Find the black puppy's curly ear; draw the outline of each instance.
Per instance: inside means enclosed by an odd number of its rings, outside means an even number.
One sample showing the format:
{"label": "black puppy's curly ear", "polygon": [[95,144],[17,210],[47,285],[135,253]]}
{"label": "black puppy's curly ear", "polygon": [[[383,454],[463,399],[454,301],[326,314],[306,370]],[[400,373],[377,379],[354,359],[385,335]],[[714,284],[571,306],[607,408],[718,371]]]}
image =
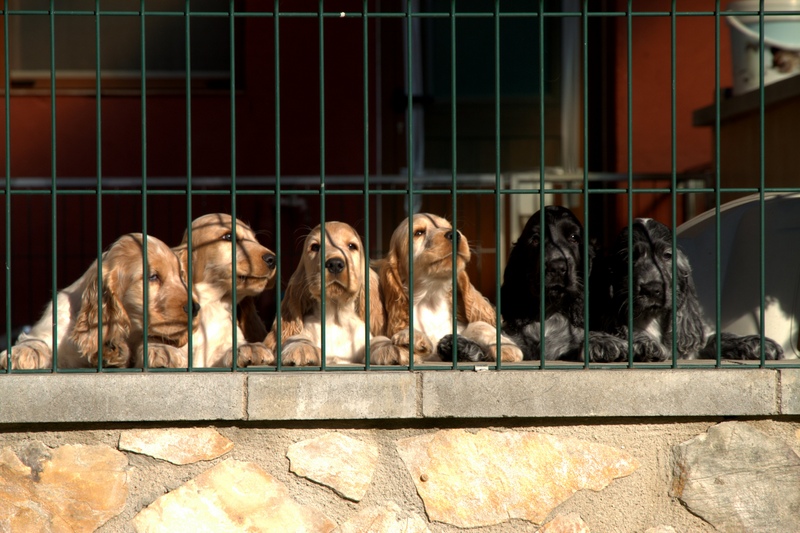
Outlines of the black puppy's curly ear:
{"label": "black puppy's curly ear", "polygon": [[529,236],[524,232],[513,246],[504,272],[501,293],[500,310],[504,321],[508,323],[531,320],[539,306],[537,301],[531,301],[533,295],[530,294],[531,288],[529,281],[530,277],[534,271],[534,267],[530,259],[534,252],[539,247],[534,247],[529,244]]}
{"label": "black puppy's curly ear", "polygon": [[588,255],[588,270],[585,275],[587,279],[591,274],[595,258],[599,255],[599,247],[597,238],[593,237],[589,238]]}
{"label": "black puppy's curly ear", "polygon": [[677,316],[676,320],[677,342],[677,348],[681,357],[694,357],[705,345],[705,335],[702,312],[688,259],[682,251],[678,250],[676,255],[677,259]]}

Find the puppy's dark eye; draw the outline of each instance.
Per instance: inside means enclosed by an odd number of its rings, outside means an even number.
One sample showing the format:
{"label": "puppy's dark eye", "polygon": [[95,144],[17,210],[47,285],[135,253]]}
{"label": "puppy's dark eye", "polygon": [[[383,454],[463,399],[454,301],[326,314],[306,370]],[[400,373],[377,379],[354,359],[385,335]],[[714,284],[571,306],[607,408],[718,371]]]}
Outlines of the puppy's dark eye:
{"label": "puppy's dark eye", "polygon": [[223,235],[222,234],[221,240],[228,241],[232,241],[233,237],[231,233],[227,233]]}
{"label": "puppy's dark eye", "polygon": [[576,243],[580,242],[580,236],[576,233],[574,233],[569,235],[568,240],[574,243]]}
{"label": "puppy's dark eye", "polygon": [[349,250],[353,251],[357,251],[358,249],[358,245],[354,243],[349,243],[348,246]]}
{"label": "puppy's dark eye", "polygon": [[426,232],[425,229],[418,229],[414,231],[414,237],[417,237],[425,235]]}
{"label": "puppy's dark eye", "polygon": [[158,283],[161,281],[160,277],[158,273],[154,273],[149,276],[148,281],[152,283]]}
{"label": "puppy's dark eye", "polygon": [[664,251],[662,256],[664,260],[668,260],[668,261],[672,259],[673,254],[671,250],[667,250],[665,251]]}
{"label": "puppy's dark eye", "polygon": [[310,245],[310,250],[313,252],[317,252],[320,250],[320,246],[318,243],[314,243]]}
{"label": "puppy's dark eye", "polygon": [[531,238],[531,245],[535,247],[540,245],[540,239],[538,235],[536,235]]}

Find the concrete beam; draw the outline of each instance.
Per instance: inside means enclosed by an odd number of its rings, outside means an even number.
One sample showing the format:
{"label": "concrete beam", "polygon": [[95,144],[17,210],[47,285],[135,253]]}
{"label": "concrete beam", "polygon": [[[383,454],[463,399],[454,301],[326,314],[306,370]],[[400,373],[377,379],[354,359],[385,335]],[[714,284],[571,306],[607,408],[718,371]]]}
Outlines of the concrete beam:
{"label": "concrete beam", "polygon": [[800,369],[651,369],[575,370],[431,371],[332,371],[242,372],[55,374],[0,374],[0,424],[226,420],[241,421],[424,419],[464,418],[711,417],[800,415]]}

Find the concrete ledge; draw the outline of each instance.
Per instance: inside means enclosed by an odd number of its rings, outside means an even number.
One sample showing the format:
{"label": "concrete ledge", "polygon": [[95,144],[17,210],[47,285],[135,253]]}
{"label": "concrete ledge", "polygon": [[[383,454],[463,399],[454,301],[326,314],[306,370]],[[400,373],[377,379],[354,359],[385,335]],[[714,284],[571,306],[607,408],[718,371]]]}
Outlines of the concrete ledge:
{"label": "concrete ledge", "polygon": [[786,369],[781,371],[781,412],[788,414],[800,414],[800,369]]}
{"label": "concrete ledge", "polygon": [[585,370],[567,371],[456,373],[424,373],[423,378],[423,416],[432,418],[453,417],[617,417],[752,416],[779,414],[778,395],[778,373],[773,370],[671,370],[589,371]]}
{"label": "concrete ledge", "polygon": [[800,415],[800,369],[631,369],[625,370],[589,370],[417,371],[350,371],[259,373],[191,373],[17,374],[0,376],[0,424],[167,421],[240,420],[258,421],[542,417],[547,418],[620,417],[706,417]]}
{"label": "concrete ledge", "polygon": [[419,374],[402,371],[392,372],[294,372],[275,374],[250,374],[248,382],[248,415],[251,420],[322,420],[345,419],[390,419],[418,417],[417,396]]}
{"label": "concrete ledge", "polygon": [[37,374],[0,376],[0,423],[172,421],[191,420],[240,420],[245,418],[244,397],[246,375],[227,373],[196,373],[192,374],[156,373],[140,374],[105,373],[101,374]]}

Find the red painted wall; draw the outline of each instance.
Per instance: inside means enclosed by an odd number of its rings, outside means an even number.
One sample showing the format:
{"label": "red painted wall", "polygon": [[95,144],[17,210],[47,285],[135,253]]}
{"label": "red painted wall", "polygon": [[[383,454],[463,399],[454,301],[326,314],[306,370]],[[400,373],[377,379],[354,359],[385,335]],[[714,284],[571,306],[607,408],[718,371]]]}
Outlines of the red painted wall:
{"label": "red painted wall", "polygon": [[[685,172],[712,167],[713,151],[712,128],[692,126],[692,113],[697,109],[713,104],[715,87],[715,18],[711,16],[677,16],[675,27],[675,83],[674,87],[675,109],[675,161],[673,166],[673,132],[671,118],[673,88],[671,55],[672,41],[671,16],[648,17],[633,17],[631,37],[631,95],[632,145],[630,166],[628,144],[629,133],[628,34],[627,19],[623,17],[616,19],[616,70],[613,74],[615,84],[616,154],[616,172],[653,173]],[[656,217],[666,223],[671,223],[671,197],[663,194],[634,194],[633,206],[634,216]],[[721,16],[719,25],[720,85],[723,89],[732,85],[729,27]],[[713,12],[715,2],[711,0],[680,0],[676,2],[678,12]],[[667,0],[634,0],[633,11],[669,11],[672,3]],[[618,226],[627,224],[627,195],[617,198]],[[669,187],[669,181],[641,181],[635,187]],[[683,221],[682,196],[677,203],[679,208],[677,224]],[[617,11],[626,11],[627,1],[617,0]],[[729,2],[723,0],[721,9],[725,9]]]}

